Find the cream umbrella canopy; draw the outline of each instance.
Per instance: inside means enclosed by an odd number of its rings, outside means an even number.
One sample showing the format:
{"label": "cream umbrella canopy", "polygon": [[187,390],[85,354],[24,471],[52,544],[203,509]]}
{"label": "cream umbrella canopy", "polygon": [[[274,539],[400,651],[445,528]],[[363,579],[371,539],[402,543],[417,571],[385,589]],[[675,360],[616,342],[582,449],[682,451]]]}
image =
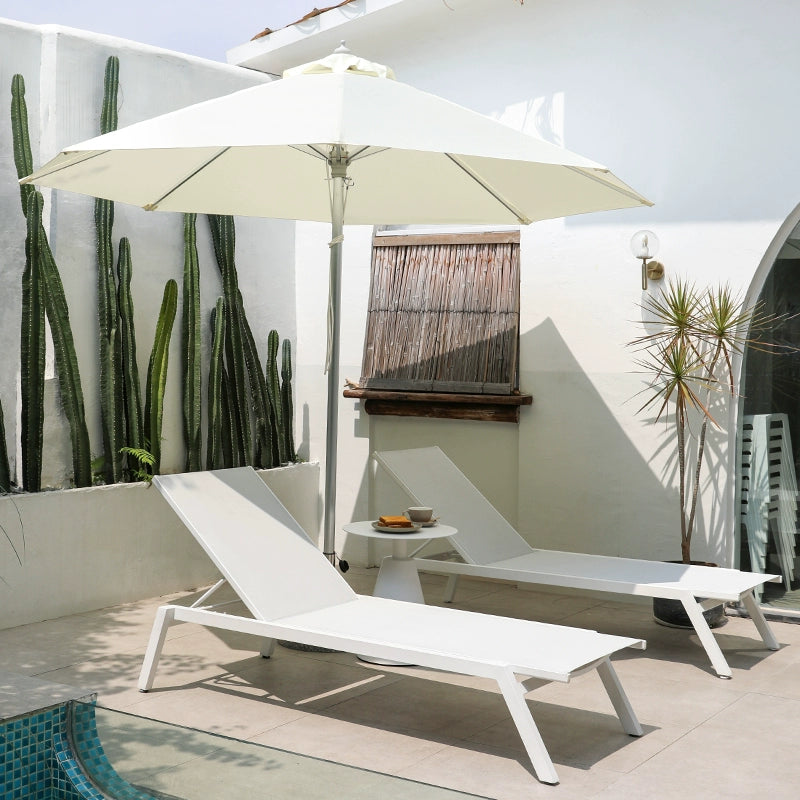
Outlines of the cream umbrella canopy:
{"label": "cream umbrella canopy", "polygon": [[337,438],[340,280],[343,224],[519,224],[596,211],[652,204],[597,163],[394,79],[391,69],[362,59],[341,48],[327,58],[285,71],[283,78],[147,120],[69,147],[22,182],[63,189],[156,210],[322,221],[331,223],[329,326],[323,549],[334,560]]}

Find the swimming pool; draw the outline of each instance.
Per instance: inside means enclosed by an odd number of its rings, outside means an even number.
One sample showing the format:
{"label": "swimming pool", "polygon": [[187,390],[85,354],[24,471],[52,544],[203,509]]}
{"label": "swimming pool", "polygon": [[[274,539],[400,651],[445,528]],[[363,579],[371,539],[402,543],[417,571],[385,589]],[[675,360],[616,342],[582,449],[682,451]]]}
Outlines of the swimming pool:
{"label": "swimming pool", "polygon": [[148,719],[97,705],[95,693],[0,671],[0,800],[229,800],[259,798],[290,798],[294,800],[328,800],[332,797],[358,800],[385,797],[394,800],[464,800],[477,796],[223,736]]}

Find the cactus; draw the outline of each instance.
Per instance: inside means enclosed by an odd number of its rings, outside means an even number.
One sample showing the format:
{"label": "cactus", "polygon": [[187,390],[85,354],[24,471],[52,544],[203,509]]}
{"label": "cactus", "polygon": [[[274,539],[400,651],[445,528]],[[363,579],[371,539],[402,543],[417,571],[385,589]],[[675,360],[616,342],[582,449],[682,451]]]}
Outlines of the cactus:
{"label": "cactus", "polygon": [[261,368],[259,356],[253,335],[245,314],[241,292],[237,290],[236,294],[237,304],[237,317],[240,329],[253,411],[255,416],[255,452],[253,465],[259,468],[277,466],[277,452],[272,431],[272,419],[274,415],[274,409],[271,403],[264,373]]}
{"label": "cactus", "polygon": [[[30,284],[27,289],[23,285],[23,297],[29,304],[38,292],[43,299],[45,311],[52,336],[62,404],[69,425],[72,442],[72,462],[76,486],[92,486],[92,468],[80,376],[64,290],[42,221],[44,197],[32,187],[24,186],[21,190],[21,199],[26,217],[34,217],[28,222],[38,233],[26,248],[28,257],[33,251],[37,253],[34,277],[38,274],[38,288]],[[19,178],[30,174],[33,169],[25,94],[25,83],[21,75],[15,75],[11,83],[11,124],[14,143],[14,160]],[[23,392],[34,404],[38,404],[38,375],[27,374],[27,380],[34,380]],[[26,439],[38,450],[38,455],[32,457],[41,461],[41,438],[28,428]],[[29,359],[38,353],[38,344],[26,352]],[[31,317],[23,314],[23,325],[31,325]],[[27,269],[23,280],[29,280],[31,276]],[[35,413],[23,408],[23,417],[28,413]],[[23,330],[23,341],[30,339]]]}
{"label": "cactus", "polygon": [[277,358],[279,343],[279,336],[277,330],[271,330],[268,335],[268,353],[265,370],[266,376],[266,382],[270,405],[273,411],[270,422],[273,446],[272,460],[274,466],[286,463],[287,459],[285,448],[285,443],[280,434],[282,427],[282,411],[279,374],[277,364]]}
{"label": "cactus", "polygon": [[281,405],[283,426],[280,434],[283,439],[287,460],[291,462],[296,461],[296,455],[293,430],[294,418],[292,382],[291,342],[286,338],[282,344],[281,373]]}
{"label": "cactus", "polygon": [[201,435],[201,347],[199,266],[196,242],[196,214],[184,214],[184,266],[183,289],[182,338],[183,356],[183,429],[186,452],[185,471],[194,471],[202,469]]}
{"label": "cactus", "polygon": [[[70,429],[73,457],[74,482],[78,486],[90,486],[92,481],[91,459],[79,371],[66,302],[60,277],[42,222],[43,198],[33,187],[21,187],[23,210],[29,219],[28,224],[38,231],[36,242],[25,249],[38,251],[38,273],[41,289],[31,288],[42,296],[54,346],[56,369],[59,381],[61,400]],[[12,81],[12,108],[11,112],[15,163],[19,179],[32,172],[32,162],[25,97],[24,81],[21,75],[15,75]],[[22,392],[34,397],[39,388],[30,386]],[[41,452],[41,438],[37,443],[35,437],[32,441]],[[31,320],[23,315],[23,325]],[[29,375],[28,380],[39,380]],[[42,460],[40,451],[37,459]],[[23,340],[27,337],[23,330]],[[28,294],[28,303],[32,298]],[[23,417],[27,412],[23,408]]]}
{"label": "cactus", "polygon": [[42,197],[37,191],[28,196],[26,250],[26,265],[22,280],[21,381],[22,485],[26,491],[36,492],[41,490],[44,409],[45,335],[45,308],[43,296],[43,282],[40,275],[41,205]]}
{"label": "cactus", "polygon": [[92,486],[91,456],[79,370],[66,300],[60,276],[46,236],[42,233],[39,244],[42,276],[44,284],[45,308],[54,346],[56,370],[59,381],[61,402],[69,425],[72,446],[74,481],[77,487]]}
{"label": "cactus", "polygon": [[[237,437],[240,433],[247,438],[248,446],[245,450],[247,462],[259,467],[275,466],[279,463],[276,443],[272,433],[275,408],[271,403],[264,374],[253,335],[245,312],[234,260],[235,232],[233,217],[209,215],[216,256],[222,277],[227,308],[226,323],[226,360],[234,403],[242,409],[241,417],[242,425],[235,430]],[[250,447],[250,412],[254,414],[255,448]]]}
{"label": "cactus", "polygon": [[[28,118],[25,97],[25,86],[23,76],[17,73],[12,79],[12,99],[11,112],[13,147],[14,160],[19,178],[25,177],[34,171],[28,126]],[[20,185],[21,201],[23,214],[27,217],[29,198],[36,189],[30,184]]]}
{"label": "cactus", "polygon": [[235,451],[234,444],[238,430],[238,424],[234,415],[231,410],[234,403],[234,397],[230,378],[223,361],[221,372],[222,391],[221,396],[221,407],[223,424],[222,431],[222,461],[225,468],[236,466],[239,455]]}
{"label": "cactus", "polygon": [[224,336],[225,332],[224,323],[224,298],[219,297],[211,316],[212,338],[212,348],[208,384],[208,432],[206,454],[206,463],[207,469],[218,469],[224,466],[223,451],[223,427],[224,423],[223,404]]}
{"label": "cactus", "polygon": [[224,357],[226,332],[225,300],[221,296],[211,314],[212,342],[212,356],[209,374],[209,419],[207,461],[207,469],[229,467],[234,466],[233,442],[236,435],[236,422],[231,410],[234,402],[230,380],[225,365]]}
{"label": "cactus", "polygon": [[3,411],[0,403],[0,492],[7,493],[11,491],[11,481],[9,464],[7,450]]}
{"label": "cactus", "polygon": [[[99,347],[100,359],[101,416],[103,435],[104,463],[104,476],[106,483],[115,483],[122,479],[123,456],[122,451],[125,424],[124,415],[122,338],[119,331],[119,316],[113,263],[114,251],[112,237],[114,217],[114,205],[112,201],[96,198],[94,211],[97,236]],[[117,128],[117,104],[119,73],[119,59],[112,55],[107,59],[105,72],[103,101],[101,111],[100,127],[102,135]]]}
{"label": "cactus", "polygon": [[100,124],[102,134],[116,130],[118,125],[118,111],[119,59],[115,56],[109,56],[106,62],[104,81],[104,93]]}
{"label": "cactus", "polygon": [[243,355],[244,350],[237,299],[238,289],[234,260],[235,242],[235,231],[232,217],[220,215],[208,215],[209,222],[216,258],[222,278],[225,301],[225,358],[233,399],[230,410],[233,426],[233,467],[252,463],[252,450],[250,434],[250,407]]}
{"label": "cactus", "polygon": [[144,428],[139,374],[137,360],[134,320],[134,306],[130,289],[132,273],[132,267],[128,237],[122,237],[119,243],[118,270],[117,280],[118,284],[118,299],[120,342],[122,357],[122,384],[125,413],[125,439],[128,443],[128,447],[136,450],[144,448]]}
{"label": "cactus", "polygon": [[120,379],[122,367],[121,340],[118,325],[109,330],[108,338],[102,337],[100,343],[100,360],[103,365],[100,376],[101,404],[101,411],[104,451],[102,466],[103,481],[108,484],[121,481],[123,477],[123,459],[122,446],[124,439],[124,398],[123,385]]}
{"label": "cactus", "polygon": [[155,474],[160,473],[161,435],[163,415],[163,404],[167,373],[169,344],[177,308],[178,289],[176,280],[171,279],[166,282],[147,373],[145,416],[145,437],[154,461],[153,469]]}
{"label": "cactus", "polygon": [[[45,342],[45,313],[39,262],[39,215],[36,211],[37,201],[33,198],[35,190],[32,185],[20,185],[21,199],[23,213],[27,221],[26,251],[26,265],[22,278],[21,367],[21,392],[22,484],[27,491],[39,491],[41,486],[44,404]],[[14,158],[19,178],[34,171],[29,135],[24,79],[18,74],[12,78],[12,95],[11,114]],[[32,201],[35,213],[29,214],[28,204]]]}

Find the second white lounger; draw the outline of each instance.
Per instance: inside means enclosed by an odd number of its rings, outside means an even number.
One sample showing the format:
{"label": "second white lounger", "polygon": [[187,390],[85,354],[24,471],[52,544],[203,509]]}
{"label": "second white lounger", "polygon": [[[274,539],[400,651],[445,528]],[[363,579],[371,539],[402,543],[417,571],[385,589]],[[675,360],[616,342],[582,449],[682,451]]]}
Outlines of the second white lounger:
{"label": "second white lounger", "polygon": [[782,580],[778,575],[760,574],[730,569],[548,550],[532,548],[478,490],[438,446],[403,450],[375,452],[374,458],[417,504],[433,506],[446,523],[458,528],[458,535],[449,540],[466,563],[417,558],[417,568],[451,575],[445,600],[452,601],[458,574],[519,582],[680,600],[719,677],[731,678],[731,670],[703,615],[703,610],[724,601],[743,603],[768,649],[776,650],[780,648],[754,597],[754,589],[768,582]]}
{"label": "second white lounger", "polygon": [[636,737],[643,733],[609,658],[613,653],[628,647],[644,647],[643,641],[589,631],[355,594],[252,468],[158,476],[153,481],[247,607],[254,618],[232,615],[208,608],[165,605],[158,610],[139,679],[140,691],[150,690],[169,624],[184,621],[252,634],[273,641],[277,638],[395,661],[412,662],[428,668],[495,679],[540,781],[557,784],[557,774],[525,700],[526,688],[516,678],[567,682],[573,677],[596,668],[625,732]]}

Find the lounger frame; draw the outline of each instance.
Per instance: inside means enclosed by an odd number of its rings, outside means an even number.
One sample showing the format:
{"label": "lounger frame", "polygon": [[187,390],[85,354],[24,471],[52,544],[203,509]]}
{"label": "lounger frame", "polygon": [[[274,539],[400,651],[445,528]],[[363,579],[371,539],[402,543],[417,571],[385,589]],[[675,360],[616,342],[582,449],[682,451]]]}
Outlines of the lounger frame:
{"label": "lounger frame", "polygon": [[418,570],[450,575],[445,592],[445,601],[452,603],[459,575],[505,580],[520,583],[613,593],[624,595],[674,599],[681,602],[717,675],[723,678],[732,678],[732,671],[702,612],[723,602],[739,602],[743,604],[768,650],[777,650],[780,646],[755,598],[754,591],[767,582],[781,582],[780,575],[751,573],[733,569],[537,549],[530,546],[467,478],[438,446],[373,453],[374,459],[405,492],[414,504],[432,506],[444,521],[458,529],[458,533],[449,540],[465,562],[419,558],[415,560]]}
{"label": "lounger frame", "polygon": [[197,602],[203,604],[224,581],[232,586],[253,617],[225,613],[217,606],[167,604],[158,608],[139,679],[139,690],[151,690],[170,625],[190,623],[255,635],[263,640],[262,655],[270,655],[276,638],[389,660],[411,662],[424,667],[492,679],[497,683],[540,782],[558,783],[557,773],[525,699],[527,680],[565,682],[596,669],[625,732],[639,737],[643,732],[609,657],[627,647],[644,647],[643,641],[584,630],[355,594],[251,468],[155,477],[154,483],[219,568],[224,578]]}

